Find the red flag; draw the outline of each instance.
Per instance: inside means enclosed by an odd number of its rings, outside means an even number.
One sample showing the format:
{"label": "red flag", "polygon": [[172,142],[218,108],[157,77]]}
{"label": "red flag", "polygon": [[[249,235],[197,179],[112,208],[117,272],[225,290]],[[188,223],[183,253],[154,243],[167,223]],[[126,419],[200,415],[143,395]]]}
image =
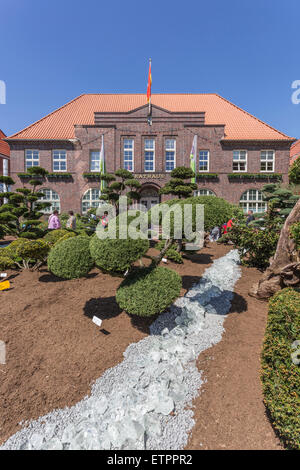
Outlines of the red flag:
{"label": "red flag", "polygon": [[151,65],[151,60],[150,58],[149,69],[148,78],[147,95],[147,102],[149,103],[151,99],[151,86],[152,82]]}

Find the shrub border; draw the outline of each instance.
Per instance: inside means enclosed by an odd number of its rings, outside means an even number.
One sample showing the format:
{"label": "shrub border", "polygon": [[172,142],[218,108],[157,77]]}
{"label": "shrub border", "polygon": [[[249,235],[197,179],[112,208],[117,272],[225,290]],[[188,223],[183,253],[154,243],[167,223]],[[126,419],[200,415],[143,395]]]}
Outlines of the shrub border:
{"label": "shrub border", "polygon": [[269,302],[269,310],[266,330],[262,353],[262,371],[261,378],[263,387],[264,401],[274,426],[280,437],[289,448],[300,450],[300,398],[299,394],[300,386],[300,365],[293,364],[291,356],[293,341],[300,339],[300,321],[299,317],[300,307],[300,290],[291,288],[285,288],[274,295]]}

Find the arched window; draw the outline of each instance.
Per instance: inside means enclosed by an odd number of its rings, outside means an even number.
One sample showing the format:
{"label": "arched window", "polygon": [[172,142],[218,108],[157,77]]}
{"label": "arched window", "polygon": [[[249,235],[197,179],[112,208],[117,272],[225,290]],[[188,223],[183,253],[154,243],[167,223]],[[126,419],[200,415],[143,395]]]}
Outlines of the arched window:
{"label": "arched window", "polygon": [[41,189],[39,189],[39,192],[43,193],[44,195],[45,196],[40,199],[41,202],[48,202],[52,205],[42,210],[44,211],[41,211],[47,214],[47,213],[51,213],[55,210],[59,210],[57,211],[60,212],[60,200],[59,196],[57,192],[51,189],[45,188]]}
{"label": "arched window", "polygon": [[90,208],[95,207],[93,208],[98,208],[101,203],[103,203],[99,200],[100,194],[100,189],[96,188],[92,188],[87,190],[84,194],[82,198],[82,213],[86,213]]}
{"label": "arched window", "polygon": [[261,191],[254,189],[249,189],[242,194],[239,205],[243,210],[245,213],[249,210],[252,210],[254,212],[265,212],[267,209],[267,203],[263,201],[263,197]]}
{"label": "arched window", "polygon": [[197,196],[216,196],[216,195],[213,191],[208,189],[202,189],[204,188],[200,189],[196,191],[195,191],[194,195]]}

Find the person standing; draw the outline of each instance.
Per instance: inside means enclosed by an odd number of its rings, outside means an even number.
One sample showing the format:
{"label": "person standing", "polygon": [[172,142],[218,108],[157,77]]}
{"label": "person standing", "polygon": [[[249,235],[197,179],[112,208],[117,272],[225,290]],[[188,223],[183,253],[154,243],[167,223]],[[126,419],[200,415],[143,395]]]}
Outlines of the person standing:
{"label": "person standing", "polygon": [[103,217],[102,215],[101,222],[103,227],[106,228],[108,227],[108,213],[109,212],[105,211]]}
{"label": "person standing", "polygon": [[255,220],[255,218],[253,214],[253,210],[249,210],[248,213],[248,215],[246,220],[246,224],[248,227],[248,224],[254,220]]}
{"label": "person standing", "polygon": [[73,229],[71,230],[76,230],[76,216],[75,218],[74,213],[71,209],[69,212],[69,218],[66,223],[66,228]]}
{"label": "person standing", "polygon": [[61,227],[61,225],[60,220],[58,216],[58,211],[56,210],[54,210],[52,215],[49,217],[48,222],[48,229],[53,230],[62,228]]}

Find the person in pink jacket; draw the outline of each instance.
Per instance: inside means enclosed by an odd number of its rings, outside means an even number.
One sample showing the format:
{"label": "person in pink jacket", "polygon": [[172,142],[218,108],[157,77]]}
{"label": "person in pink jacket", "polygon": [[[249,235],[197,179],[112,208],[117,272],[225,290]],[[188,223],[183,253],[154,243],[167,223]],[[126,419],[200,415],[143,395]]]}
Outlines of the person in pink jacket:
{"label": "person in pink jacket", "polygon": [[49,217],[48,222],[48,229],[54,230],[55,229],[59,229],[61,228],[61,224],[58,215],[58,211],[56,210],[54,210],[52,215]]}

